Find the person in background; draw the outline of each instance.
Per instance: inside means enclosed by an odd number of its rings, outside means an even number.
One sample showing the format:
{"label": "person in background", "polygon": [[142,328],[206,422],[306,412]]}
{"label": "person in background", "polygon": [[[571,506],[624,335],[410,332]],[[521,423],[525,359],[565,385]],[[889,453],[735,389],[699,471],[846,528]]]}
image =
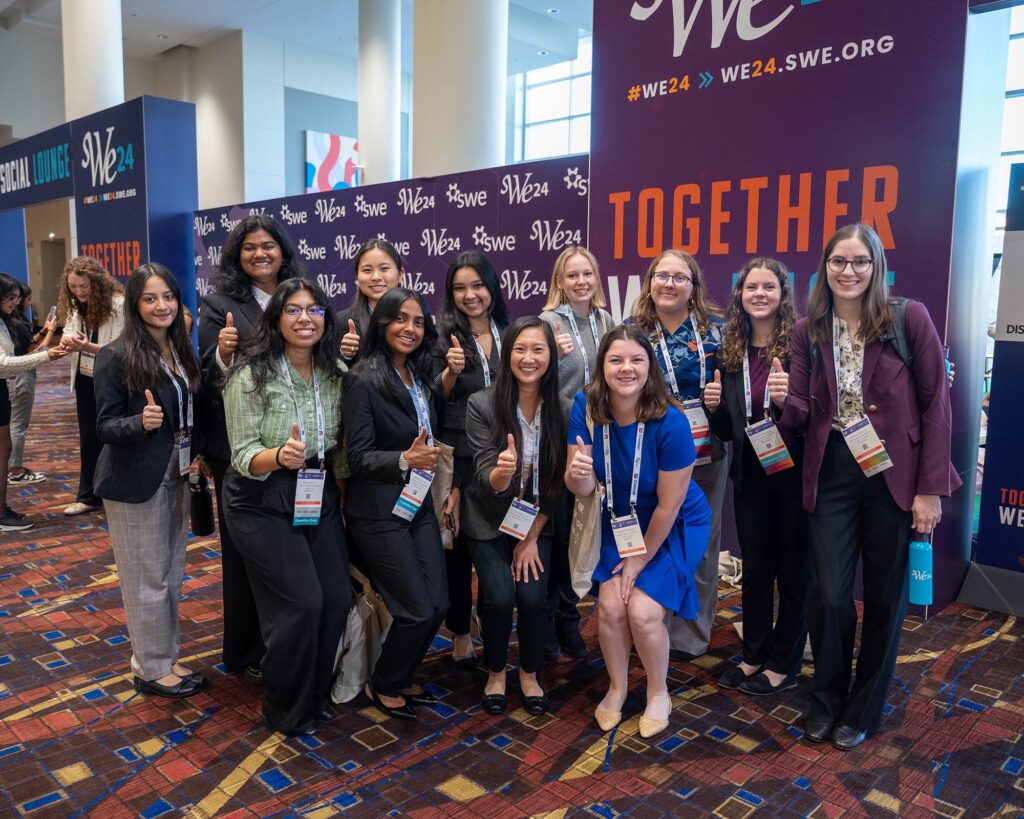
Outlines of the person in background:
{"label": "person in background", "polygon": [[79,256],[66,263],[58,290],[58,323],[63,325],[62,346],[71,351],[71,388],[75,395],[80,447],[80,478],[76,501],[64,509],[64,515],[74,516],[101,509],[101,499],[94,490],[94,475],[101,444],[96,432],[96,401],[94,391],[94,374],[96,357],[100,349],[121,335],[124,325],[124,298],[122,286],[93,257]]}
{"label": "person in background", "polygon": [[465,538],[459,531],[461,488],[472,472],[473,452],[468,444],[465,427],[467,402],[472,395],[493,383],[497,375],[502,353],[501,336],[508,324],[507,312],[496,272],[490,260],[476,249],[459,253],[449,264],[445,280],[445,300],[438,326],[438,342],[434,349],[433,371],[436,387],[444,396],[443,440],[454,448],[453,490],[444,512],[454,524],[453,547],[445,552],[450,603],[445,623],[453,635],[452,660],[460,667],[473,667],[478,663],[470,632],[472,605],[472,563]]}
{"label": "person in background", "polygon": [[224,244],[219,267],[213,278],[213,291],[204,298],[199,314],[198,338],[203,380],[200,402],[206,441],[203,454],[214,476],[223,574],[222,591],[224,607],[223,663],[230,673],[241,673],[253,684],[262,684],[260,662],[265,650],[260,631],[257,609],[243,559],[236,548],[230,531],[225,522],[222,489],[232,454],[227,432],[221,391],[225,372],[231,366],[239,346],[252,335],[280,282],[288,278],[302,275],[304,270],[285,229],[274,219],[265,215],[252,215],[240,221],[232,230]]}
{"label": "person in background", "polygon": [[400,285],[404,272],[403,262],[397,249],[387,239],[378,238],[365,241],[356,252],[354,259],[355,278],[357,291],[351,305],[335,314],[335,321],[342,336],[341,347],[342,357],[346,364],[351,365],[357,360],[360,350],[360,339],[367,331],[373,310],[383,295]]}
{"label": "person in background", "polygon": [[190,339],[191,338],[194,324],[193,316],[191,310],[186,306],[182,304],[182,310],[186,333]]}
{"label": "person in background", "polygon": [[[721,674],[718,685],[757,695],[773,694],[796,686],[806,638],[805,602],[808,580],[806,515],[802,509],[800,471],[803,440],[788,429],[775,426],[785,404],[796,310],[786,267],[775,259],[753,258],[743,267],[734,285],[714,379],[706,385],[704,400],[714,432],[724,441],[733,441],[731,472],[737,535],[743,556],[742,599],[742,660]],[[779,598],[778,616],[774,614],[776,585]]]}
{"label": "person in background", "polygon": [[172,698],[190,697],[208,686],[204,675],[181,664],[179,603],[184,572],[189,515],[189,494],[187,479],[193,459],[194,397],[200,386],[200,368],[185,331],[180,309],[180,291],[175,277],[162,265],[151,263],[140,266],[127,280],[124,333],[98,352],[94,377],[98,436],[102,444],[95,475],[95,489],[104,501],[132,650],[133,688],[143,693]]}

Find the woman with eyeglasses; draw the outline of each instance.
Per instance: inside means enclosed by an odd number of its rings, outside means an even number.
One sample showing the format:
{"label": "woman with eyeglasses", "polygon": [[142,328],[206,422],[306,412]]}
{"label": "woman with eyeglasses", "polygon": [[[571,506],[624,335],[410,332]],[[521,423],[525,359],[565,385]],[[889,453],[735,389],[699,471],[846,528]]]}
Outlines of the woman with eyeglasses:
{"label": "woman with eyeglasses", "polygon": [[671,249],[662,252],[651,262],[629,320],[637,324],[647,335],[655,349],[659,365],[672,395],[681,402],[686,412],[694,438],[697,459],[692,478],[701,488],[712,510],[712,522],[705,558],[696,575],[700,612],[694,620],[674,618],[669,624],[672,659],[691,660],[706,653],[717,609],[718,563],[721,535],[721,517],[728,474],[725,447],[712,431],[702,402],[706,385],[714,379],[718,350],[722,342],[721,312],[709,297],[703,272],[693,256],[680,250]]}
{"label": "woman with eyeglasses", "polygon": [[[806,739],[850,751],[881,727],[886,696],[894,671],[907,599],[910,532],[931,533],[942,516],[940,500],[962,484],[950,462],[951,430],[949,395],[941,341],[924,305],[911,300],[900,306],[888,297],[886,256],[876,231],[860,223],[839,229],[826,244],[808,302],[807,316],[795,325],[789,388],[781,423],[805,435],[802,502],[807,512],[812,578],[808,601],[808,619],[815,666],[810,709],[804,732]],[[857,616],[852,592],[858,561],[863,567],[863,617],[855,680],[850,684]],[[901,306],[904,336],[913,356],[905,363],[894,342],[896,314]]]}
{"label": "woman with eyeglasses", "polygon": [[252,683],[261,684],[260,662],[265,649],[260,633],[258,613],[243,559],[236,548],[225,521],[222,491],[231,456],[222,396],[225,374],[234,361],[238,348],[253,334],[280,282],[305,273],[285,228],[270,216],[252,215],[240,221],[231,231],[223,246],[219,267],[213,279],[213,292],[206,295],[199,312],[198,340],[203,373],[203,385],[200,402],[206,438],[203,454],[214,476],[221,547],[224,626],[222,657],[226,669],[231,673],[241,673]]}
{"label": "woman with eyeglasses", "polygon": [[366,334],[373,311],[380,298],[401,283],[404,269],[400,254],[393,244],[385,239],[376,238],[365,241],[356,252],[354,259],[355,279],[357,291],[351,305],[335,314],[335,320],[342,338],[341,349],[343,360],[350,365],[354,364],[360,352],[360,339]]}
{"label": "woman with eyeglasses", "polygon": [[226,521],[245,566],[256,604],[265,651],[260,667],[264,682],[263,715],[273,730],[292,736],[313,734],[319,724],[336,716],[328,699],[335,657],[351,601],[346,543],[341,523],[339,497],[333,475],[342,411],[342,372],[337,361],[339,340],[327,297],[316,284],[303,278],[289,278],[279,285],[229,373],[224,393],[227,428],[232,456],[223,491]]}

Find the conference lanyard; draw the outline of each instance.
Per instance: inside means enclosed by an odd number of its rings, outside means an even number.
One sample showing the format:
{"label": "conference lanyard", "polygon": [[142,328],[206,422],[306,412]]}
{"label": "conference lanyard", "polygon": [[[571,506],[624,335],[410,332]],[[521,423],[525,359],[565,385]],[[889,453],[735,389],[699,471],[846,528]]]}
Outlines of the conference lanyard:
{"label": "conference lanyard", "polygon": [[[533,425],[524,418],[521,408],[517,407],[517,413],[524,442],[528,433],[532,433],[533,444],[532,487],[535,501],[539,504],[540,456],[541,424],[541,415],[542,401],[538,403]],[[525,488],[522,484],[523,478],[521,471],[520,477],[521,487],[520,497],[524,494]],[[524,461],[522,472],[526,466]]]}
{"label": "conference lanyard", "polygon": [[[319,462],[319,469],[324,471],[326,456],[326,441],[324,412],[321,397],[319,381],[315,368],[314,369],[312,379],[317,427],[317,454]],[[300,406],[290,374],[288,365],[284,358],[281,358],[279,364],[285,381],[294,404],[296,411],[297,422],[301,441],[305,446],[306,440],[306,432],[304,414]]]}
{"label": "conference lanyard", "polygon": [[[428,434],[427,443],[429,446],[433,446],[433,437],[429,412],[423,392],[420,383],[411,370],[408,370],[412,383],[412,387],[410,391],[412,395],[418,422],[418,429],[426,428]],[[486,363],[485,365],[485,373],[487,372]]]}
{"label": "conference lanyard", "polygon": [[[160,363],[167,374],[175,390],[177,398],[179,422],[179,435],[187,437],[193,426],[193,397],[191,392],[187,391],[187,417],[184,408],[186,403],[179,383],[161,355]],[[177,352],[172,346],[171,351],[174,364],[179,373],[185,378],[185,372],[180,362]]]}
{"label": "conference lanyard", "polygon": [[[659,320],[657,327],[659,334],[659,345],[664,359],[666,370],[666,375],[669,380],[672,391],[675,396],[680,399],[681,395],[678,385],[672,360],[669,354],[665,331]],[[700,374],[700,395],[702,395],[706,384],[706,356],[696,320],[692,312],[689,318],[696,345],[699,360]]]}
{"label": "conference lanyard", "polygon": [[842,331],[839,319],[833,314],[833,348],[834,368],[836,385],[837,412],[841,402],[841,353],[840,340]]}
{"label": "conference lanyard", "polygon": [[[585,373],[585,382],[589,382],[590,376],[589,362],[586,350],[585,350],[575,317],[573,309],[569,306],[567,314],[576,345],[582,355]],[[596,350],[599,346],[600,340],[595,315],[597,310],[591,309],[589,312],[589,319]]]}
{"label": "conference lanyard", "polygon": [[[630,486],[630,507],[631,513],[635,517],[642,455],[642,448],[645,426],[644,421],[637,424],[636,438],[631,481]],[[607,507],[613,518],[615,517],[614,507],[610,436],[608,425],[602,425]]]}
{"label": "conference lanyard", "polygon": [[[483,372],[485,387],[491,386],[491,378],[489,362],[479,341],[474,334],[473,338],[480,360]],[[501,343],[500,338],[496,324],[492,318],[490,322],[490,326],[492,338],[492,344],[495,346],[499,359],[501,354]]]}
{"label": "conference lanyard", "polygon": [[[752,416],[752,391],[750,375],[749,354],[743,357],[743,372],[744,390],[746,421],[749,426]],[[763,404],[764,416],[768,418],[768,412],[770,401],[770,395],[767,382],[766,381]]]}

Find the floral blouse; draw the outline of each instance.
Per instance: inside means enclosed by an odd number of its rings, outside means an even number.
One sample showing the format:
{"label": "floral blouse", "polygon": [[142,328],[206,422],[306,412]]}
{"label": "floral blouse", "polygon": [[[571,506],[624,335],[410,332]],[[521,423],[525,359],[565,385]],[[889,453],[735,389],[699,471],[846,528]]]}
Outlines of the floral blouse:
{"label": "floral blouse", "polygon": [[862,380],[864,360],[864,346],[861,341],[853,339],[846,321],[837,318],[840,329],[839,341],[840,363],[838,374],[838,405],[831,424],[833,429],[841,430],[864,417],[863,392]]}

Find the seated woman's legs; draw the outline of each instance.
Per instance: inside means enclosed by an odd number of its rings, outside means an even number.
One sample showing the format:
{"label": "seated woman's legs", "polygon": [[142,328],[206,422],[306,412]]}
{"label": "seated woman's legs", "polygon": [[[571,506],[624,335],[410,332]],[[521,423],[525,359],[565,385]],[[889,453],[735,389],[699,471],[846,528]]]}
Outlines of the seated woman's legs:
{"label": "seated woman's legs", "polygon": [[644,715],[650,719],[661,721],[667,720],[671,709],[671,703],[667,689],[667,673],[669,654],[669,637],[665,619],[665,608],[635,586],[630,594],[626,608],[630,632],[647,677],[647,704]]}
{"label": "seated woman's legs", "polygon": [[520,663],[520,687],[525,696],[543,696],[543,690],[535,676],[543,664],[545,640],[549,626],[547,601],[548,595],[548,570],[551,561],[552,543],[550,536],[542,535],[538,540],[539,559],[545,570],[536,576],[530,571],[516,582],[515,586]]}
{"label": "seated woman's legs", "polygon": [[597,709],[607,712],[620,712],[627,696],[629,658],[633,640],[626,606],[621,597],[621,582],[618,575],[600,584],[598,598],[598,631],[599,643],[609,677],[609,689]]}

